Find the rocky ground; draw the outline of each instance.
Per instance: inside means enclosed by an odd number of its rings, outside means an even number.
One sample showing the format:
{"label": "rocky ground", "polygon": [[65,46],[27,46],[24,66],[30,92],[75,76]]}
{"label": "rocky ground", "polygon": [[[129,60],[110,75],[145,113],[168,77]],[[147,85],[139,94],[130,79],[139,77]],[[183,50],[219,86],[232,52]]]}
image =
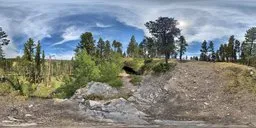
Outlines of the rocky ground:
{"label": "rocky ground", "polygon": [[235,95],[223,91],[228,78],[223,76],[217,63],[197,62],[188,62],[186,63],[179,63],[173,71],[162,75],[150,75],[144,76],[143,80],[139,86],[133,87],[129,82],[127,74],[124,75],[123,79],[126,84],[123,88],[119,89],[112,88],[106,84],[94,82],[88,84],[86,88],[79,89],[73,97],[65,100],[55,99],[36,99],[22,100],[14,98],[11,96],[0,96],[0,126],[55,127],[171,127],[251,127],[256,125],[256,100],[255,96],[247,92],[242,92]]}

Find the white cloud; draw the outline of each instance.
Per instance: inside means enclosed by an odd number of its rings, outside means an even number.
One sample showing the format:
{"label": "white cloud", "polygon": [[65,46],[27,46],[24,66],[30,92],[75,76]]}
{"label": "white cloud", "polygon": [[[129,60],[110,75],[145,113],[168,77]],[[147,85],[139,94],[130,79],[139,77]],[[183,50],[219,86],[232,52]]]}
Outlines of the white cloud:
{"label": "white cloud", "polygon": [[63,40],[53,44],[52,46],[54,46],[62,44],[68,41],[78,40],[80,36],[84,31],[76,27],[72,26],[70,27],[68,27],[62,35]]}
{"label": "white cloud", "polygon": [[97,22],[96,25],[97,27],[102,28],[108,28],[113,26],[111,25],[106,25],[102,23]]}

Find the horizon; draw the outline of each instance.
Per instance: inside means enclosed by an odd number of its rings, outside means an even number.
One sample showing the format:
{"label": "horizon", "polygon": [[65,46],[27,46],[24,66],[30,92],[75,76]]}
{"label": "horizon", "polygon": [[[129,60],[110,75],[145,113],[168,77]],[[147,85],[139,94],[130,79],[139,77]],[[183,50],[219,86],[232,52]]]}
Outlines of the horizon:
{"label": "horizon", "polygon": [[69,60],[74,54],[74,50],[80,39],[80,35],[85,32],[92,32],[96,43],[100,36],[105,40],[115,40],[120,41],[123,45],[123,51],[126,51],[127,46],[132,35],[135,36],[137,43],[141,42],[144,36],[150,36],[144,24],[149,21],[154,20],[161,16],[172,17],[179,21],[179,26],[182,30],[180,35],[184,35],[189,45],[187,52],[184,56],[199,56],[200,52],[201,44],[203,40],[212,41],[215,43],[215,51],[221,43],[226,43],[231,35],[234,35],[237,40],[244,41],[244,35],[249,28],[255,26],[256,22],[256,16],[252,13],[256,11],[256,2],[252,0],[241,1],[237,0],[230,0],[224,1],[218,0],[214,1],[206,0],[197,0],[193,1],[185,0],[162,1],[158,2],[152,0],[130,1],[119,1],[115,0],[108,2],[101,0],[97,0],[92,2],[88,0],[65,1],[56,0],[51,2],[40,0],[35,1],[29,0],[23,0],[19,1],[15,0],[4,1],[0,0],[1,3],[0,8],[0,25],[7,34],[11,41],[9,45],[3,47],[5,54],[7,58],[14,58],[22,55],[23,45],[29,38],[33,38],[35,42],[40,41],[47,57],[50,55],[55,55],[56,59]]}

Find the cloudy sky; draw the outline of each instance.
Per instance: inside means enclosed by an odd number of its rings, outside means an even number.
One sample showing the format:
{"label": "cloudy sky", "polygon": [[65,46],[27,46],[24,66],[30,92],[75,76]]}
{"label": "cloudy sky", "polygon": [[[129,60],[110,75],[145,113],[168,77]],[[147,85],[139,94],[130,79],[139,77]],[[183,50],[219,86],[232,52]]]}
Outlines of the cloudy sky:
{"label": "cloudy sky", "polygon": [[225,43],[230,35],[234,35],[240,41],[244,40],[244,35],[247,29],[256,25],[256,0],[0,0],[0,25],[8,34],[12,44],[3,47],[7,57],[14,57],[22,54],[23,46],[27,39],[31,37],[36,41],[40,40],[43,48],[48,55],[55,55],[59,59],[70,59],[73,55],[73,50],[79,41],[79,36],[84,32],[88,31],[93,32],[95,39],[101,37],[105,40],[111,41],[115,39],[123,43],[123,50],[126,50],[127,45],[132,35],[135,35],[137,42],[141,42],[144,35],[150,35],[144,25],[146,21],[154,20],[161,16],[173,17],[180,22],[180,27],[189,44],[187,56],[199,55],[200,43],[204,40],[213,40],[217,48],[221,43]]}

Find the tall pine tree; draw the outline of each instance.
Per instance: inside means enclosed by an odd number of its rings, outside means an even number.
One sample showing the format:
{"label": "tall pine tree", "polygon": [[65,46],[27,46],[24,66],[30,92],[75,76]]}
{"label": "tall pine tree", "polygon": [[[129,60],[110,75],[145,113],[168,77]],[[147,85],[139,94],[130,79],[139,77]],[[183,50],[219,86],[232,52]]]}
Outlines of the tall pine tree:
{"label": "tall pine tree", "polygon": [[208,55],[207,57],[208,50],[207,46],[207,42],[208,41],[204,40],[201,46],[201,50],[199,51],[201,51],[200,60],[203,61],[207,61]]}
{"label": "tall pine tree", "polygon": [[133,35],[130,40],[129,44],[128,45],[127,52],[128,56],[133,57],[135,57],[137,54],[137,43],[134,35]]}
{"label": "tall pine tree", "polygon": [[179,55],[180,55],[179,59],[182,60],[182,55],[186,52],[186,48],[188,45],[186,42],[186,41],[184,36],[180,36],[179,39],[179,45],[178,43],[179,47]]}
{"label": "tall pine tree", "polygon": [[94,42],[95,42],[93,38],[93,36],[91,32],[86,32],[84,33],[80,36],[81,40],[76,49],[74,50],[77,52],[81,51],[82,50],[87,50],[85,51],[89,54],[87,55],[93,55],[95,52],[95,46]]}
{"label": "tall pine tree", "polygon": [[35,60],[35,76],[36,78],[35,79],[37,83],[41,81],[41,45],[39,41],[36,47]]}
{"label": "tall pine tree", "polygon": [[105,43],[102,38],[99,38],[99,40],[97,44],[97,48],[98,58],[99,56],[102,60],[103,57],[105,45]]}

